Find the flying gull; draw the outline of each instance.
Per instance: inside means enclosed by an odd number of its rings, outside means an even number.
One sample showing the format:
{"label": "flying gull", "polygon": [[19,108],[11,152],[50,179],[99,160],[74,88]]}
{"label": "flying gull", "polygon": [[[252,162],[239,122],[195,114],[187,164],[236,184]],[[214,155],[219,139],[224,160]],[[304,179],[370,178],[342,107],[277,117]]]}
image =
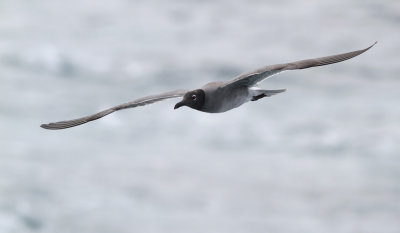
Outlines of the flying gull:
{"label": "flying gull", "polygon": [[42,124],[40,127],[51,130],[55,130],[68,128],[80,125],[103,117],[116,111],[124,109],[147,105],[163,100],[171,98],[183,97],[182,101],[178,102],[174,107],[174,110],[182,106],[186,106],[199,111],[211,113],[221,113],[236,108],[249,101],[256,101],[262,98],[267,97],[284,92],[287,89],[267,90],[259,88],[257,84],[266,79],[274,75],[287,70],[303,69],[318,66],[322,66],[340,62],[350,59],[363,53],[375,45],[376,43],[364,49],[335,55],[311,59],[302,60],[283,64],[269,65],[253,71],[244,73],[227,82],[210,82],[198,89],[189,91],[187,90],[177,90],[144,97],[110,108],[92,115],[72,120],[58,122],[46,124]]}

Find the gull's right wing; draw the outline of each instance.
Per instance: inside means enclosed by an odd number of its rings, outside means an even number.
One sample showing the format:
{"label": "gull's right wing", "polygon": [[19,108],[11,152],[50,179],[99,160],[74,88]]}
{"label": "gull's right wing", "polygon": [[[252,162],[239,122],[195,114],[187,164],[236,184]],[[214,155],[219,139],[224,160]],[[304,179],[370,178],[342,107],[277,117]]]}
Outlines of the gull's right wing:
{"label": "gull's right wing", "polygon": [[90,121],[96,120],[116,111],[124,109],[147,105],[166,99],[180,97],[184,95],[188,90],[174,90],[176,91],[171,91],[159,94],[148,96],[141,98],[119,105],[113,107],[102,111],[95,114],[80,118],[72,120],[56,122],[55,123],[43,124],[41,126],[42,128],[51,130],[55,130],[68,128],[84,124]]}

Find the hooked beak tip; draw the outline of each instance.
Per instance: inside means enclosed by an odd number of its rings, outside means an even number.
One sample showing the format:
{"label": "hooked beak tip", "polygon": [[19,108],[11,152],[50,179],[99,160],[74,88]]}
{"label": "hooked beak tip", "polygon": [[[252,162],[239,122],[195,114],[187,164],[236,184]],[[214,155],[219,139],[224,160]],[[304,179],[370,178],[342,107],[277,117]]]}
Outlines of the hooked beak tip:
{"label": "hooked beak tip", "polygon": [[175,110],[184,105],[182,102],[178,102],[174,107]]}

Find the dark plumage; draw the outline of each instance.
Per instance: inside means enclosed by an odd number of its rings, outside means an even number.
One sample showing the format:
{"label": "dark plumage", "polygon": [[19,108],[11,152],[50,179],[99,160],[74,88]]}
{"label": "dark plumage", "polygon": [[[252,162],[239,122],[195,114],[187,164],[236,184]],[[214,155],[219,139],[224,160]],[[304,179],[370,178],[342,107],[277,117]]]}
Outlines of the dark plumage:
{"label": "dark plumage", "polygon": [[149,104],[166,99],[179,97],[183,96],[182,101],[177,103],[173,109],[176,109],[182,106],[186,106],[200,111],[212,113],[218,113],[227,111],[237,107],[249,101],[255,101],[264,97],[268,97],[285,91],[285,89],[275,90],[264,90],[257,87],[258,83],[275,74],[288,70],[303,69],[318,66],[327,65],[344,61],[350,59],[363,53],[375,45],[376,43],[364,49],[341,54],[311,59],[302,60],[294,62],[266,66],[251,72],[243,73],[230,81],[224,82],[211,82],[198,89],[192,91],[182,90],[172,91],[145,97],[123,104],[113,107],[92,115],[72,120],[46,124],[41,125],[42,128],[54,130],[59,129],[63,129],[80,125],[98,119],[121,109],[132,108]]}

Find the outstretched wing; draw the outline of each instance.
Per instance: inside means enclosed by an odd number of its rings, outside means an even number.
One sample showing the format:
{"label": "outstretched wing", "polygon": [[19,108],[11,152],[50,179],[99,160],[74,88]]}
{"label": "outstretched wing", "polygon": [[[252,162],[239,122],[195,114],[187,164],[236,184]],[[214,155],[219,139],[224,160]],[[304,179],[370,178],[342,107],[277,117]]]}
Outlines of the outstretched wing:
{"label": "outstretched wing", "polygon": [[80,125],[103,117],[109,114],[119,110],[141,106],[154,103],[166,99],[180,97],[184,95],[188,90],[176,90],[172,91],[163,93],[155,95],[148,96],[141,98],[119,105],[113,107],[102,111],[95,114],[80,118],[72,120],[56,122],[55,123],[43,124],[41,126],[42,128],[51,130],[55,130],[68,128]]}
{"label": "outstretched wing", "polygon": [[238,76],[232,80],[227,82],[223,87],[230,86],[245,86],[249,87],[253,86],[267,78],[271,76],[286,70],[303,69],[318,66],[322,66],[340,62],[350,59],[363,53],[375,45],[378,42],[376,42],[367,48],[360,50],[350,52],[346,53],[329,56],[311,59],[302,60],[294,62],[283,64],[279,64],[266,66],[251,72],[244,73]]}

